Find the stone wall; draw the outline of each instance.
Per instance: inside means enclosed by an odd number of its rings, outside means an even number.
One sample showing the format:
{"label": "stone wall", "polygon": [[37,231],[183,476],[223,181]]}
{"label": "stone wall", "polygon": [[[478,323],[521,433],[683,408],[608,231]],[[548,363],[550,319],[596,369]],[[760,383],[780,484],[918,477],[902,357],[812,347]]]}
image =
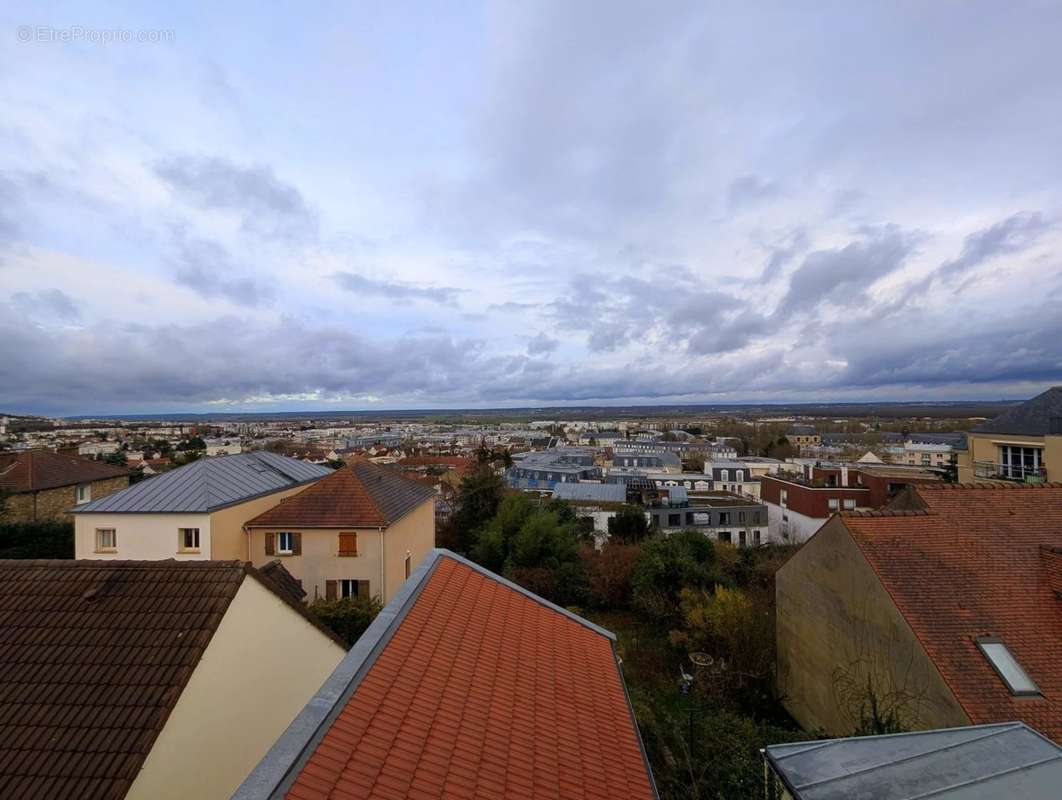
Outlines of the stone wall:
{"label": "stone wall", "polygon": [[[76,485],[71,485],[52,489],[10,495],[7,499],[3,521],[8,522],[26,522],[38,520],[69,520],[68,511],[76,505]],[[91,500],[97,500],[129,486],[128,475],[91,482]]]}

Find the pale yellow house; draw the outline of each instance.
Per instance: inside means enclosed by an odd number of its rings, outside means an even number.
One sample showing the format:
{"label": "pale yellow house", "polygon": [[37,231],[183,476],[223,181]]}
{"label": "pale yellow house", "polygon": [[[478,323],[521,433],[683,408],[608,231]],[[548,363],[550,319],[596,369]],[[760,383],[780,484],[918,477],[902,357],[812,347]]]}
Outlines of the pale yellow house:
{"label": "pale yellow house", "polygon": [[424,483],[405,477],[395,469],[357,460],[244,523],[251,562],[257,565],[280,558],[288,571],[300,581],[309,599],[335,599],[354,596],[378,596],[386,604],[435,544],[435,491]]}
{"label": "pale yellow house", "polygon": [[72,509],[75,525],[75,557],[79,559],[146,560],[250,560],[243,523],[332,472],[328,468],[269,452],[261,451],[206,458],[148,479],[107,496]]}
{"label": "pale yellow house", "polygon": [[287,583],[275,567],[260,572],[239,561],[153,562],[64,560],[60,561],[0,561],[0,610],[7,623],[0,629],[6,644],[0,652],[0,690],[6,698],[0,764],[0,795],[7,797],[96,797],[154,800],[223,800],[228,798],[344,658],[347,649],[284,588]]}
{"label": "pale yellow house", "polygon": [[1002,480],[1030,483],[1062,481],[1062,386],[1057,386],[975,428],[969,433],[967,450],[959,453],[958,466],[958,482]]}

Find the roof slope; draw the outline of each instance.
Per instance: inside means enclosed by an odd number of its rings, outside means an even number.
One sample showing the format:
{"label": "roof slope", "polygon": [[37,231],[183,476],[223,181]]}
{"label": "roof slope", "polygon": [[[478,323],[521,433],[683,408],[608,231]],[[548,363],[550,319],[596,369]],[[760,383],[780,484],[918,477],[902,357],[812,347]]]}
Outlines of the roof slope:
{"label": "roof slope", "polygon": [[1021,723],[1014,722],[893,735],[873,736],[766,746],[764,753],[775,772],[787,783],[794,800],[846,800],[857,797],[872,797],[878,800],[913,800],[930,796],[952,800],[988,800],[992,798],[1023,798],[1027,800],[1055,800],[1062,777],[1062,749]]}
{"label": "roof slope", "polygon": [[340,469],[247,522],[246,527],[323,527],[327,528],[350,527],[386,527],[434,496],[433,488],[403,475],[394,469],[361,460]]}
{"label": "roof slope", "polygon": [[239,562],[0,561],[0,796],[28,798],[119,798],[125,795],[246,574]]}
{"label": "roof slope", "polygon": [[35,491],[72,485],[128,475],[130,471],[126,468],[75,456],[69,456],[46,450],[32,450],[13,454],[0,454],[0,489],[15,493]]}
{"label": "roof slope", "polygon": [[[1062,743],[1062,604],[1054,589],[1057,566],[1052,548],[1062,546],[1062,485],[977,484],[973,485],[921,484],[913,488],[924,511],[845,512],[839,515],[970,719],[976,724],[1018,719]],[[1043,698],[1014,697],[975,644],[977,636],[998,636],[1041,690]]]}
{"label": "roof slope", "polygon": [[1050,433],[1053,419],[1062,419],[1062,386],[1056,386],[972,429],[976,433],[988,433],[1041,436]]}
{"label": "roof slope", "polygon": [[180,512],[205,513],[259,496],[294,487],[330,474],[329,468],[265,451],[255,451],[241,454],[203,458],[178,468],[150,478],[106,497],[77,507],[74,513],[169,513]]}
{"label": "roof slope", "polygon": [[656,795],[609,633],[450,552],[436,549],[418,568],[306,708],[233,797],[242,799],[286,796],[303,800],[322,798],[557,798],[646,800]]}

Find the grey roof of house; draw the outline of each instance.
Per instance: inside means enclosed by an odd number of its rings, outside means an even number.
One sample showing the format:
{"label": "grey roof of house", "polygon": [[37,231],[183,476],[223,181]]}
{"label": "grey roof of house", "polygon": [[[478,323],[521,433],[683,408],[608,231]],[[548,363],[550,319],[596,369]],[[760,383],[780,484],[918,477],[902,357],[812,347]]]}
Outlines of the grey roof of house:
{"label": "grey roof of house", "polygon": [[[972,430],[976,433],[988,433],[1041,436],[1052,432],[1052,424],[1062,424],[1062,386],[1056,386],[978,426]],[[1062,433],[1062,429],[1057,429],[1055,433]]]}
{"label": "grey roof of house", "polygon": [[1053,800],[1058,798],[1062,779],[1062,748],[1021,722],[1013,722],[921,732],[795,743],[768,746],[763,753],[776,774],[783,780],[794,800],[847,800],[851,798],[874,798],[878,800],[913,800],[931,796],[937,800],[989,800],[993,798],[1016,798],[1020,800]]}
{"label": "grey roof of house", "polygon": [[572,483],[559,483],[553,491],[553,498],[563,500],[574,500],[622,503],[626,501],[626,486],[622,484],[588,483]]}
{"label": "grey roof of house", "polygon": [[75,508],[72,513],[205,513],[250,499],[304,484],[330,474],[329,468],[269,452],[256,451],[232,455],[203,458],[181,467],[155,476],[115,493]]}

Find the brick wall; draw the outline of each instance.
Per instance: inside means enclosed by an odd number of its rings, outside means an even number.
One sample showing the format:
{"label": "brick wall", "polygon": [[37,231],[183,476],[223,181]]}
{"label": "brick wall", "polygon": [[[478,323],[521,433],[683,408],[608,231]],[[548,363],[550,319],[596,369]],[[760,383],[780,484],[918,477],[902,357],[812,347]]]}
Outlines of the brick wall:
{"label": "brick wall", "polygon": [[[76,486],[72,485],[29,493],[16,494],[8,497],[3,518],[4,522],[24,522],[49,519],[58,520],[70,519],[65,512],[74,507],[76,500]],[[127,487],[129,483],[128,475],[91,482],[91,500],[99,499]]]}

